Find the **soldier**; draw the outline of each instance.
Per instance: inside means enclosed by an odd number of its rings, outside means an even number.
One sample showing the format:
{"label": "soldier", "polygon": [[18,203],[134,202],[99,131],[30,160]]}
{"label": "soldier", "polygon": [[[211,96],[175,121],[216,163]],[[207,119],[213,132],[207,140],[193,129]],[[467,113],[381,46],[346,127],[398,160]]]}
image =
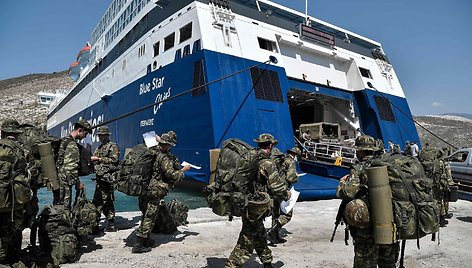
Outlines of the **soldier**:
{"label": "soldier", "polygon": [[83,139],[92,132],[91,124],[82,119],[75,123],[74,124],[74,130],[66,137],[61,142],[58,160],[58,174],[60,182],[60,195],[55,194],[54,201],[55,204],[62,203],[71,211],[72,199],[72,186],[76,186],[76,191],[83,188],[83,184],[79,181],[79,169],[80,153],[77,141]]}
{"label": "soldier", "polygon": [[9,185],[14,179],[23,182],[27,185],[23,185],[25,192],[20,189],[16,189],[17,184],[15,182],[15,192],[24,193],[23,197],[24,201],[30,201],[32,193],[30,189],[29,180],[27,173],[27,164],[24,152],[17,140],[20,133],[19,124],[16,120],[6,120],[1,124],[0,155],[0,165],[2,168],[2,172],[0,175],[0,181],[2,185],[7,184],[7,187],[2,186],[0,194],[9,196],[2,196],[0,200],[4,200],[0,205],[0,264],[12,263],[16,261],[17,255],[20,251],[22,238],[22,230],[25,228],[24,223],[25,216],[24,209],[24,205],[20,205],[16,204],[16,197],[10,193],[11,189]]}
{"label": "soldier", "polygon": [[175,163],[175,157],[170,154],[170,148],[176,145],[176,136],[173,130],[170,134],[166,133],[161,136],[158,146],[155,147],[158,153],[153,165],[153,174],[149,183],[149,187],[146,195],[139,197],[140,208],[144,211],[141,223],[136,232],[136,240],[131,253],[142,253],[152,251],[149,247],[154,243],[149,236],[155,224],[161,201],[174,186],[175,183],[185,177],[184,172],[189,170],[191,166],[187,165],[180,169]]}
{"label": "soldier", "polygon": [[[284,178],[287,190],[291,188],[293,184],[297,183],[299,178],[296,169],[296,164],[298,159],[301,155],[301,150],[295,146],[294,148],[287,150],[287,153],[281,156],[274,159],[274,163],[275,162],[279,171],[280,176]],[[272,227],[268,231],[267,238],[270,243],[269,245],[273,245],[279,243],[283,243],[287,241],[280,237],[279,231],[280,231],[282,227],[290,221],[293,215],[293,210],[292,210],[286,214],[280,210],[280,202],[274,202],[274,206],[272,212]]]}
{"label": "soldier", "polygon": [[[445,165],[447,180],[448,187],[448,191],[450,191],[449,188],[450,187],[455,185],[455,183],[453,180],[451,172],[451,168],[449,162],[443,160]],[[449,201],[444,201],[445,217],[445,219],[449,219],[453,217],[453,213],[449,212]],[[444,155],[443,156],[443,157],[447,157],[448,156],[448,152],[443,149],[442,151]]]}
{"label": "soldier", "polygon": [[[92,202],[98,210],[97,224],[100,220],[102,212],[108,221],[105,231],[110,232],[116,231],[114,219],[115,217],[115,210],[113,202],[114,200],[114,192],[113,183],[115,179],[115,173],[118,169],[120,152],[116,143],[112,142],[109,138],[110,132],[108,126],[101,126],[98,130],[97,134],[101,143],[96,149],[91,159],[95,164],[96,182],[96,186]],[[98,233],[98,223],[97,228],[93,233]]]}
{"label": "soldier", "polygon": [[[266,234],[263,222],[263,216],[255,220],[250,219],[248,215],[256,212],[248,209],[247,213],[242,215],[242,229],[239,235],[238,241],[230,256],[225,264],[227,268],[242,266],[250,257],[255,248],[255,250],[264,266],[265,267],[272,267],[272,254],[267,245]],[[276,166],[270,158],[271,152],[273,148],[277,143],[274,137],[270,134],[261,134],[258,138],[253,140],[258,143],[258,148],[248,152],[248,154],[257,154],[257,163],[251,163],[257,166],[257,176],[253,178],[255,191],[268,194],[277,202],[290,199],[290,192],[287,191],[285,183],[280,176]]]}
{"label": "soldier", "polygon": [[405,143],[404,154],[407,155],[411,155],[411,145],[409,141],[406,141]]}
{"label": "soldier", "polygon": [[347,201],[355,199],[362,200],[355,204],[360,207],[356,210],[365,213],[364,218],[358,226],[349,225],[349,229],[354,241],[354,268],[375,267],[394,267],[398,258],[399,252],[399,242],[395,242],[394,244],[386,245],[375,244],[374,242],[372,226],[367,224],[369,215],[368,210],[369,199],[367,195],[368,191],[366,169],[370,166],[370,162],[378,150],[375,140],[371,137],[367,135],[357,137],[355,144],[357,150],[356,155],[360,162],[351,167],[351,173],[340,180],[340,184],[337,188],[337,196],[342,199]]}

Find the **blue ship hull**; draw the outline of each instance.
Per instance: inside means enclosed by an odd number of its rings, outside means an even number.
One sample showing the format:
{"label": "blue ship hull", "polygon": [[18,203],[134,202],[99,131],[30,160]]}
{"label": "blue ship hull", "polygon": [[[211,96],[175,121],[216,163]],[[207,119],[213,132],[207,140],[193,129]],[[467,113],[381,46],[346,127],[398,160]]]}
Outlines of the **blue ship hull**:
{"label": "blue ship hull", "polygon": [[[225,139],[236,137],[254,145],[253,139],[261,133],[272,133],[279,141],[278,149],[284,151],[294,146],[294,133],[287,96],[291,89],[314,91],[315,86],[308,82],[291,79],[282,67],[261,65],[260,70],[265,68],[278,77],[278,81],[283,98],[275,101],[256,98],[253,88],[253,79],[249,70],[180,96],[175,96],[190,89],[260,63],[246,59],[205,50],[199,50],[153,72],[152,71],[99,102],[83,109],[66,121],[49,130],[50,135],[61,136],[70,125],[81,117],[91,121],[93,126],[106,122],[112,131],[111,140],[117,141],[123,156],[125,149],[143,142],[142,134],[149,131],[154,131],[159,134],[173,129],[178,134],[178,144],[172,150],[180,159],[202,167],[199,171],[194,169],[187,174],[190,179],[208,184],[210,169],[210,149],[219,148]],[[374,98],[380,94],[368,89],[353,93],[348,91],[316,85],[316,93],[352,101],[355,107],[356,114],[360,116],[362,131],[386,142],[390,140],[398,144],[403,144],[407,141],[419,140],[411,115],[406,99],[389,95],[383,95],[392,103],[396,122],[381,120]],[[334,198],[337,179],[350,171],[346,168],[341,168],[326,164],[301,163],[301,170],[310,174],[300,177],[300,182],[295,185],[296,189],[301,191],[301,200],[308,200]],[[163,103],[126,116],[115,121],[109,121],[163,99],[169,99]],[[98,138],[93,132],[91,141],[93,147],[98,146]]]}

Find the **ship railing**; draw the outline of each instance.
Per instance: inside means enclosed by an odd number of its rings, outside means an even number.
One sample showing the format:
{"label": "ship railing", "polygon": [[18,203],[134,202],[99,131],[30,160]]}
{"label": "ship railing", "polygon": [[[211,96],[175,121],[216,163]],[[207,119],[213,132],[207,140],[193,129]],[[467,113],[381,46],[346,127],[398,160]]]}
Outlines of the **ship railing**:
{"label": "ship railing", "polygon": [[335,163],[341,165],[351,165],[355,163],[356,159],[356,149],[351,147],[343,146],[340,144],[322,142],[304,141],[303,145],[309,153],[313,155],[317,160],[331,163]]}

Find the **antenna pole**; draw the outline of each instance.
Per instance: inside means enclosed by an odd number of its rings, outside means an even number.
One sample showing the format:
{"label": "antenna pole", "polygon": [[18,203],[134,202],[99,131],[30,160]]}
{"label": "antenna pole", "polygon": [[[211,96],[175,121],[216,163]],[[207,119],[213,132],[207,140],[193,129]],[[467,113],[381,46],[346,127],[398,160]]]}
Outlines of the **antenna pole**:
{"label": "antenna pole", "polygon": [[305,0],[305,13],[306,23],[308,26],[308,10],[307,12],[308,6],[308,0]]}

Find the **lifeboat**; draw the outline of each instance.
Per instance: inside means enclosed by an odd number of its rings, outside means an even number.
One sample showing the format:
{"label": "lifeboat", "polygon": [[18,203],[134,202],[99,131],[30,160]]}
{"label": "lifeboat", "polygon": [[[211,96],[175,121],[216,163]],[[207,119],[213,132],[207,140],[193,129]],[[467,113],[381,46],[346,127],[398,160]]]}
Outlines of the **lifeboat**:
{"label": "lifeboat", "polygon": [[80,75],[80,67],[78,62],[76,61],[69,66],[68,72],[70,77],[76,82]]}
{"label": "lifeboat", "polygon": [[91,47],[87,42],[87,45],[80,50],[77,56],[77,61],[78,63],[81,68],[85,68],[88,64],[90,56],[90,53]]}

